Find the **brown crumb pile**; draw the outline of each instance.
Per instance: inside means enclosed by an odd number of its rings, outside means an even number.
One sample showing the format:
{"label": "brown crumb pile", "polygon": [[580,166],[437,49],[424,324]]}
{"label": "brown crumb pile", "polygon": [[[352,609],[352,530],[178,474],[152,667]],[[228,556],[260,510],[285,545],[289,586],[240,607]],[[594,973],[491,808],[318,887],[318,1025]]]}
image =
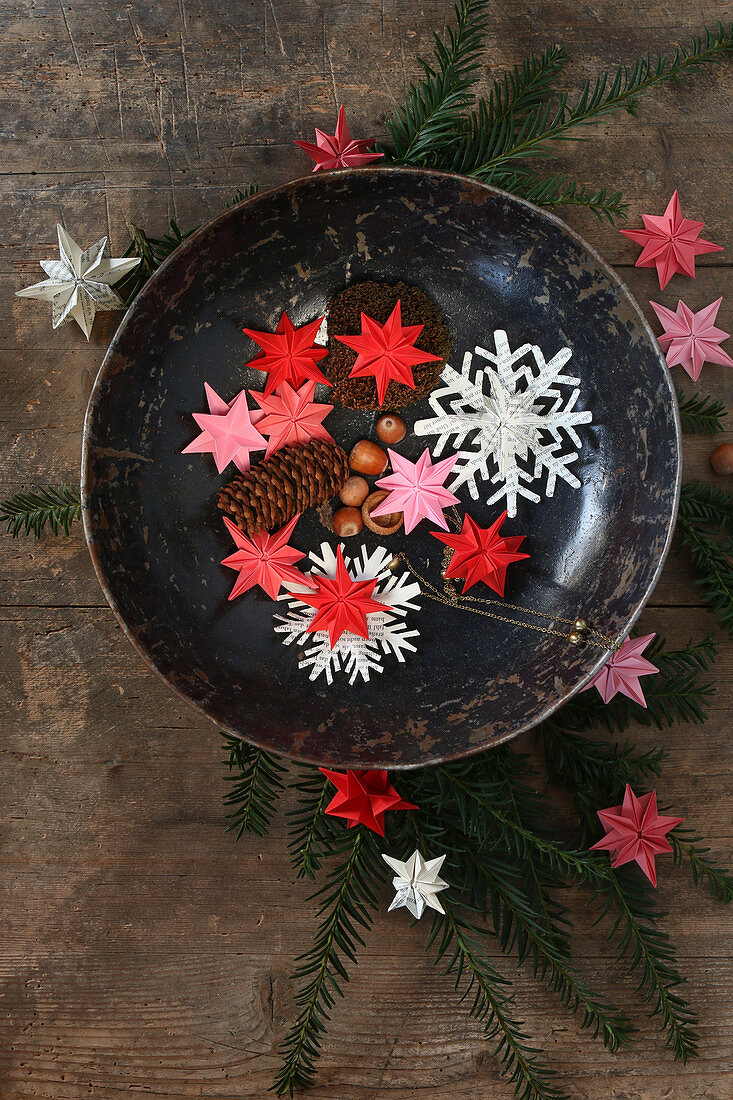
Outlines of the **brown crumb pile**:
{"label": "brown crumb pile", "polygon": [[[448,327],[440,310],[424,292],[413,286],[402,282],[392,285],[371,280],[349,285],[332,299],[328,308],[329,355],[318,365],[333,384],[332,393],[335,400],[347,408],[356,409],[402,408],[415,403],[429,394],[437,383],[450,352],[450,339]],[[358,354],[335,339],[335,335],[358,335],[361,331],[361,312],[365,313],[381,324],[386,322],[399,298],[403,325],[424,325],[415,343],[417,348],[440,356],[440,360],[414,366],[412,370],[415,386],[414,390],[395,381],[390,382],[382,406],[378,402],[376,385],[374,377],[348,378]]]}

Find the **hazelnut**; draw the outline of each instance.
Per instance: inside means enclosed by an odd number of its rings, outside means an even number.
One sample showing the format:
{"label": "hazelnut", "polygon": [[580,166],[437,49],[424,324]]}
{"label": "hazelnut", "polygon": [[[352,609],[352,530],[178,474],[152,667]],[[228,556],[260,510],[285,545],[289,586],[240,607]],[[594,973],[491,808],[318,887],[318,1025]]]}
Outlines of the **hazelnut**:
{"label": "hazelnut", "polygon": [[362,504],[369,492],[369,487],[367,482],[362,476],[350,476],[344,484],[339,494],[339,498],[343,504],[353,507],[358,507]]}
{"label": "hazelnut", "polygon": [[349,458],[350,467],[358,473],[371,476],[382,474],[388,465],[388,457],[384,450],[376,444],[367,440],[361,440],[352,449]]}
{"label": "hazelnut", "polygon": [[390,535],[394,533],[403,525],[403,512],[396,512],[372,517],[372,511],[381,504],[388,494],[386,490],[377,490],[369,495],[363,503],[361,511],[364,523],[372,532],[381,535]]}
{"label": "hazelnut", "polygon": [[713,452],[711,456],[711,464],[714,471],[719,474],[729,475],[733,473],[733,443],[721,443]]}
{"label": "hazelnut", "polygon": [[393,444],[398,443],[405,437],[407,430],[405,422],[398,415],[389,413],[382,416],[377,422],[376,428],[377,434],[382,441],[388,444]]}
{"label": "hazelnut", "polygon": [[340,537],[345,538],[351,537],[359,533],[363,527],[363,522],[362,515],[359,509],[355,507],[344,507],[337,510],[333,516],[333,525],[335,533]]}

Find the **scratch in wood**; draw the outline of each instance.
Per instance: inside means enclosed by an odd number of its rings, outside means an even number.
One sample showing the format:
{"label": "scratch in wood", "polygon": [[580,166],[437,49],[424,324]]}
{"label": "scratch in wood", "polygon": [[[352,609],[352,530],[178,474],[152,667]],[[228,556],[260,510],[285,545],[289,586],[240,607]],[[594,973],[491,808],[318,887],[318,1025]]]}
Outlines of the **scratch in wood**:
{"label": "scratch in wood", "polygon": [[199,124],[197,106],[194,98],[193,104],[193,108],[195,127],[196,136],[197,154],[199,163],[202,159]]}
{"label": "scratch in wood", "polygon": [[385,29],[385,0],[381,0],[381,36],[384,37]]}
{"label": "scratch in wood", "polygon": [[124,129],[121,100],[121,93],[118,68],[116,56],[116,45],[113,44],[113,62],[118,110],[120,133],[120,137],[124,139]]}
{"label": "scratch in wood", "polygon": [[338,111],[339,103],[335,78],[328,40],[325,17],[325,13],[322,20],[323,36],[324,66],[324,75],[327,75],[326,64],[330,72],[334,102],[334,106]]}
{"label": "scratch in wood", "polygon": [[[62,3],[59,3],[59,7],[66,30],[78,68],[80,77],[81,83],[87,93],[86,82],[84,76],[84,71]],[[90,108],[99,140],[107,163],[111,168],[111,162],[107,151],[105,142],[97,118],[94,106],[90,103]]]}
{"label": "scratch in wood", "polygon": [[382,68],[374,57],[372,61],[376,68],[384,85],[389,97],[396,106],[400,106],[400,102],[395,96]]}
{"label": "scratch in wood", "polygon": [[281,35],[277,18],[275,11],[273,0],[267,0],[267,3],[271,12],[273,21],[281,52],[283,56],[288,57],[287,53],[285,49],[283,39]]}
{"label": "scratch in wood", "polygon": [[108,195],[106,187],[106,179],[105,181],[105,186],[104,195],[107,226],[107,233],[109,244],[110,255],[115,255],[115,254],[112,248],[112,237],[111,222],[109,204]]}
{"label": "scratch in wood", "polygon": [[407,76],[404,49],[402,30],[399,26],[398,31],[403,77],[403,87],[405,94],[409,83]]}

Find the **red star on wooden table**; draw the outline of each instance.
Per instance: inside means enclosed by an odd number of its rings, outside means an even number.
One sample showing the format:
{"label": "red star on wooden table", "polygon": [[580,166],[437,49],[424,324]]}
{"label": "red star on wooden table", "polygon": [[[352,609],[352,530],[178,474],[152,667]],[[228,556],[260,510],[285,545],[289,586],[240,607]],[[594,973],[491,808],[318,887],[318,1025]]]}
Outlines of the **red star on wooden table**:
{"label": "red star on wooden table", "polygon": [[413,346],[424,325],[401,326],[401,301],[398,300],[385,324],[381,325],[365,313],[361,313],[362,333],[358,336],[343,335],[334,337],[359,354],[349,376],[353,378],[374,375],[377,387],[378,400],[381,405],[390,381],[394,380],[415,389],[415,384],[411,368],[419,364],[440,360],[440,356],[419,349]]}
{"label": "red star on wooden table", "polygon": [[680,299],[675,312],[653,301],[649,301],[665,330],[657,339],[665,353],[668,366],[680,364],[693,380],[697,381],[704,363],[708,362],[733,367],[733,360],[719,345],[730,336],[714,324],[722,299],[721,297],[695,313]]}
{"label": "red star on wooden table", "polygon": [[695,256],[722,250],[722,246],[698,238],[705,223],[682,218],[677,190],[671,197],[663,216],[642,215],[644,230],[621,230],[620,232],[642,246],[643,250],[636,262],[636,267],[647,267],[656,266],[661,290],[665,287],[673,275],[680,272],[695,278]]}
{"label": "red star on wooden table", "polygon": [[270,598],[276,599],[284,582],[310,584],[310,578],[292,566],[306,555],[287,544],[299,517],[297,515],[275,533],[260,532],[250,538],[225,516],[224,522],[238,549],[222,561],[222,565],[239,571],[239,575],[228,598],[232,600],[256,585],[260,586]]}
{"label": "red star on wooden table", "polygon": [[464,515],[461,533],[430,532],[433,536],[453,549],[453,553],[445,572],[446,578],[464,578],[464,592],[481,580],[503,597],[507,567],[513,562],[529,558],[529,554],[516,552],[526,536],[500,536],[499,531],[508,514],[505,510],[488,529],[480,528],[468,514]]}
{"label": "red star on wooden table", "polygon": [[288,382],[283,382],[277,391],[269,396],[254,391],[250,391],[265,414],[258,424],[258,430],[269,438],[265,458],[285,446],[305,443],[313,439],[333,440],[331,436],[321,423],[333,408],[331,404],[313,403],[316,382],[308,381],[295,391]]}
{"label": "red star on wooden table", "polygon": [[403,800],[389,781],[387,770],[348,771],[344,774],[320,768],[321,772],[337,787],[337,793],[325,809],[326,813],[347,819],[349,829],[361,823],[384,837],[386,812],[393,810],[418,809],[415,805]]}
{"label": "red star on wooden table", "polygon": [[612,855],[612,867],[618,867],[635,860],[655,888],[657,884],[655,864],[655,855],[672,851],[672,847],[665,838],[666,834],[685,819],[658,815],[655,791],[638,798],[627,783],[622,805],[597,811],[606,835],[591,848],[610,851]]}
{"label": "red star on wooden table", "polygon": [[268,373],[264,394],[268,396],[285,381],[298,388],[306,379],[332,385],[315,364],[328,355],[328,349],[314,344],[313,341],[323,320],[321,317],[296,329],[287,314],[283,312],[274,333],[265,332],[244,328],[244,333],[251,337],[263,350],[248,365]]}
{"label": "red star on wooden table", "polygon": [[383,153],[367,152],[367,147],[374,144],[374,139],[352,139],[346,122],[344,106],[340,105],[336,127],[333,136],[316,128],[316,144],[296,139],[295,144],[306,152],[315,162],[313,172],[320,170],[364,165],[382,157]]}
{"label": "red star on wooden table", "polygon": [[306,628],[310,632],[328,630],[332,650],[344,632],[349,632],[365,638],[369,637],[367,615],[384,611],[384,605],[371,597],[379,578],[355,581],[351,578],[344,563],[342,551],[339,545],[337,552],[337,565],[336,576],[332,578],[311,574],[308,579],[316,587],[313,593],[290,593],[294,598],[316,609],[316,615]]}

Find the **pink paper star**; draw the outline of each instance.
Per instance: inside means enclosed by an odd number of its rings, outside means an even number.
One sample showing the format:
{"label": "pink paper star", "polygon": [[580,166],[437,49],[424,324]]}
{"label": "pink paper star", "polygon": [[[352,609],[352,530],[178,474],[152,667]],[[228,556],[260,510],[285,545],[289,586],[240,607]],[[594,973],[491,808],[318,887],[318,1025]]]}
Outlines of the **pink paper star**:
{"label": "pink paper star", "polygon": [[424,325],[401,326],[401,303],[399,299],[386,322],[381,325],[362,311],[361,316],[362,331],[360,336],[336,335],[336,339],[359,353],[348,377],[356,378],[374,375],[379,403],[382,404],[390,381],[394,380],[413,389],[416,388],[411,367],[427,362],[440,360],[440,356],[417,349],[414,345]]}
{"label": "pink paper star", "polygon": [[250,390],[263,412],[263,417],[259,424],[260,432],[269,436],[265,458],[287,445],[303,444],[313,439],[332,440],[331,436],[321,423],[333,408],[332,404],[314,403],[315,381],[307,381],[296,391],[287,382],[283,382],[276,393],[269,396]]}
{"label": "pink paper star", "polygon": [[612,867],[618,867],[635,860],[655,888],[657,884],[655,864],[655,855],[673,851],[665,836],[685,819],[658,815],[655,791],[638,798],[627,783],[622,805],[597,811],[606,835],[599,841],[590,847],[594,850],[609,850],[612,855]]}
{"label": "pink paper star", "polygon": [[658,673],[659,670],[641,655],[656,635],[653,633],[639,638],[626,638],[620,650],[614,651],[604,666],[582,691],[586,691],[596,686],[605,704],[609,702],[617,693],[621,693],[644,707],[647,705],[639,682],[639,677]]}
{"label": "pink paper star", "polygon": [[273,600],[277,597],[283,583],[310,584],[309,578],[292,565],[304,557],[303,553],[287,545],[290,536],[300,516],[296,515],[288,524],[275,533],[259,532],[251,538],[246,535],[231,521],[225,517],[224,523],[239,549],[222,561],[223,565],[240,572],[228,599],[232,600],[258,584]]}
{"label": "pink paper star", "polygon": [[316,128],[316,144],[296,139],[295,144],[306,152],[315,162],[313,172],[323,169],[330,169],[364,165],[382,157],[383,153],[367,152],[367,147],[373,144],[374,139],[352,139],[346,122],[344,106],[340,105],[335,133],[330,135]]}
{"label": "pink paper star", "polygon": [[730,335],[714,325],[722,297],[697,312],[692,311],[682,300],[678,300],[677,308],[675,312],[655,302],[649,301],[665,331],[658,338],[659,344],[665,352],[668,366],[680,364],[693,380],[697,381],[704,363],[708,362],[733,367],[733,359],[718,346]]}
{"label": "pink paper star", "polygon": [[680,272],[695,278],[695,256],[721,250],[722,246],[698,238],[705,223],[682,218],[677,190],[671,197],[663,216],[642,215],[644,230],[621,230],[620,232],[644,248],[634,266],[641,267],[656,266],[661,290],[665,287],[673,275]]}
{"label": "pink paper star", "polygon": [[250,468],[249,451],[265,449],[265,440],[253,426],[264,417],[262,411],[249,411],[245,394],[244,389],[228,404],[205,382],[205,391],[209,408],[209,414],[193,414],[194,419],[202,431],[191,444],[184,448],[182,453],[212,453],[220,474],[232,460],[240,471],[244,472]]}
{"label": "pink paper star", "polygon": [[394,473],[377,480],[378,487],[389,490],[388,495],[380,505],[371,512],[372,516],[385,515],[397,511],[403,511],[405,532],[409,533],[424,517],[436,523],[444,530],[448,529],[443,513],[443,508],[459,502],[457,498],[442,485],[459,456],[453,455],[433,465],[427,447],[415,464],[390,448],[388,452]]}

